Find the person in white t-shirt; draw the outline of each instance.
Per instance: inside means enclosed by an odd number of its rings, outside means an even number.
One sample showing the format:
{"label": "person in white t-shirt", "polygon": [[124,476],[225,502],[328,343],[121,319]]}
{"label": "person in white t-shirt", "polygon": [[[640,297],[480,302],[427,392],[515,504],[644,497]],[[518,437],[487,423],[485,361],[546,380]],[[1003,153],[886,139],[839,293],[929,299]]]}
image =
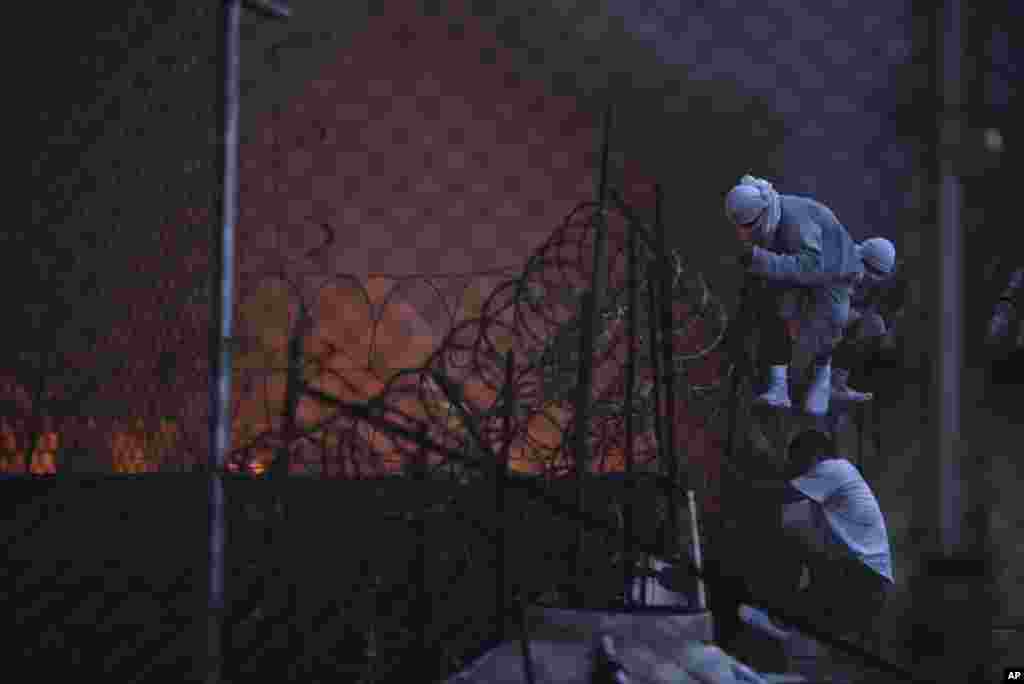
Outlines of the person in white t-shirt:
{"label": "person in white t-shirt", "polygon": [[[789,446],[789,466],[786,501],[783,505],[783,558],[806,569],[803,580],[788,596],[780,597],[783,606],[822,629],[837,635],[851,635],[867,631],[883,608],[889,588],[894,584],[890,543],[884,517],[874,493],[855,466],[846,459],[838,457],[833,439],[819,430],[807,430],[796,437]],[[791,630],[757,611],[745,607],[745,620],[781,639],[789,638]]]}

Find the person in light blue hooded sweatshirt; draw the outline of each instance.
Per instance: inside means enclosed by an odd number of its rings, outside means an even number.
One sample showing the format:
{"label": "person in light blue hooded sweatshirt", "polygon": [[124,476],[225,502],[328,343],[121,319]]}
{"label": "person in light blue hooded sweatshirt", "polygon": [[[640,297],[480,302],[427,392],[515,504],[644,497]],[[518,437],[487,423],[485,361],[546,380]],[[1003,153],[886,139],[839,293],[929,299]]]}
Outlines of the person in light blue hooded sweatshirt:
{"label": "person in light blue hooded sweatshirt", "polygon": [[841,338],[849,316],[852,287],[863,268],[855,243],[831,210],[812,198],[779,194],[768,181],[747,175],[727,193],[725,204],[726,214],[735,226],[744,250],[741,260],[748,274],[761,282],[755,296],[753,323],[760,331],[760,356],[770,373],[768,387],[755,398],[756,403],[782,408],[791,407],[788,373],[792,357],[792,343],[786,321],[800,320],[802,333],[809,342],[814,359],[813,378],[805,398],[804,410],[820,417],[828,412],[831,389],[831,355]]}
{"label": "person in light blue hooded sweatshirt", "polygon": [[851,297],[851,308],[847,327],[844,337],[835,350],[833,356],[832,387],[832,400],[863,402],[872,400],[872,394],[851,388],[848,384],[851,370],[863,371],[870,355],[878,349],[892,332],[892,317],[899,312],[891,310],[891,300],[901,284],[896,273],[896,249],[892,242],[884,238],[874,237],[859,243],[856,248],[862,260],[863,272],[855,283]]}

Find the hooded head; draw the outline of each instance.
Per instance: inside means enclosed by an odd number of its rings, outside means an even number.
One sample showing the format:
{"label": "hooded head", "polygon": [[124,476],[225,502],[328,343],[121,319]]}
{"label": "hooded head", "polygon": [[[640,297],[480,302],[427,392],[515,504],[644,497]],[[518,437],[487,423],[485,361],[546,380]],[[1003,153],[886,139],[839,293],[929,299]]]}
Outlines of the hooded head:
{"label": "hooded head", "polygon": [[773,237],[781,216],[781,203],[779,195],[768,181],[747,175],[740,179],[740,183],[730,190],[726,197],[725,204],[726,216],[736,225],[753,225],[755,240],[764,245]]}
{"label": "hooded head", "polygon": [[746,225],[755,222],[768,206],[768,201],[761,196],[761,192],[755,186],[742,184],[734,187],[726,196],[726,216],[736,225]]}
{"label": "hooded head", "polygon": [[892,242],[884,238],[877,237],[868,239],[857,245],[857,250],[864,266],[865,278],[874,281],[880,281],[891,275],[895,267],[896,255],[896,249]]}

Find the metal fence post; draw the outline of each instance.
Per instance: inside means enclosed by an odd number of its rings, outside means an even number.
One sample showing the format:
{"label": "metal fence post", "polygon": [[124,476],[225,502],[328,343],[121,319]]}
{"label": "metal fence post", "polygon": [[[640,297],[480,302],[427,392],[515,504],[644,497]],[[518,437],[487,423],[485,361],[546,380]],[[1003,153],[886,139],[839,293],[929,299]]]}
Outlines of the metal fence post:
{"label": "metal fence post", "polygon": [[664,450],[664,432],[662,405],[661,361],[659,352],[658,303],[659,297],[657,291],[657,268],[655,262],[649,261],[646,276],[648,295],[648,317],[649,353],[654,381],[652,387],[654,407],[654,428],[658,454],[658,465],[665,463]]}
{"label": "metal fence post", "polygon": [[932,25],[933,63],[941,105],[937,122],[937,147],[931,170],[936,183],[933,200],[938,220],[932,274],[935,289],[932,304],[936,314],[932,327],[929,436],[922,451],[923,483],[928,490],[921,492],[913,513],[917,528],[927,531],[925,556],[911,584],[913,606],[915,654],[925,664],[925,671],[948,681],[983,681],[991,635],[985,592],[992,573],[986,536],[987,518],[982,486],[984,479],[976,458],[967,458],[969,445],[963,437],[962,411],[963,327],[963,227],[962,210],[963,188],[957,157],[962,154],[966,143],[964,52],[965,27],[975,20],[962,0],[948,0],[935,6]]}
{"label": "metal fence post", "polygon": [[[208,507],[209,515],[208,548],[209,558],[205,682],[215,684],[221,681],[225,566],[225,505],[222,475],[231,441],[231,344],[234,309],[234,235],[238,212],[238,161],[240,98],[240,22],[243,0],[224,0],[222,10],[218,15],[221,26],[222,76],[220,83],[221,128],[218,155],[222,169],[219,235],[216,244],[214,263],[215,276],[212,283],[210,418],[210,442]],[[279,18],[290,17],[290,9],[281,3],[256,0],[245,0],[248,4]]]}
{"label": "metal fence post", "polygon": [[505,494],[509,461],[514,433],[513,426],[516,410],[514,385],[514,366],[515,360],[514,351],[509,350],[506,357],[504,410],[503,444],[499,457],[495,462],[495,517],[494,532],[495,554],[495,625],[494,638],[497,643],[505,639],[505,624],[507,612],[506,598],[507,594],[506,567],[506,531]]}
{"label": "metal fence post", "polygon": [[879,464],[883,463],[882,456],[882,439],[881,428],[882,422],[881,418],[882,414],[881,408],[877,394],[873,399],[871,408],[872,412],[872,422],[873,443],[874,447],[873,456],[875,462]]}
{"label": "metal fence post", "polygon": [[665,404],[665,419],[664,428],[665,448],[662,454],[665,460],[662,464],[663,473],[669,478],[671,484],[667,491],[668,516],[665,553],[671,557],[682,550],[675,548],[678,543],[680,532],[679,507],[677,489],[679,482],[679,465],[676,451],[675,428],[676,409],[675,398],[675,371],[673,357],[672,274],[662,213],[663,193],[660,185],[655,185],[655,219],[654,223],[657,255],[659,265],[661,341],[662,363]]}
{"label": "metal fence post", "polygon": [[635,563],[633,530],[635,506],[634,453],[635,430],[634,415],[634,396],[637,367],[636,362],[636,346],[635,342],[638,323],[637,254],[637,227],[631,223],[627,223],[627,259],[628,315],[626,379],[625,450],[624,448],[625,492],[626,499],[623,517],[623,553],[625,600],[626,605],[631,605]]}
{"label": "metal fence post", "polygon": [[[691,548],[694,566],[702,573],[704,568],[697,506],[694,490],[690,489],[687,493],[687,500],[690,519]],[[707,607],[706,590],[704,579],[699,576],[696,581],[697,601],[697,608],[704,611]]]}
{"label": "metal fence post", "polygon": [[[593,352],[592,336],[586,332],[593,329],[592,320],[594,305],[593,290],[584,292],[580,302],[580,319],[582,323],[580,346],[580,365],[575,406],[574,461],[575,509],[581,516],[585,509],[585,476],[589,458],[589,433],[590,381]],[[569,592],[569,606],[575,608],[582,608],[584,601],[582,593],[583,571],[583,557],[585,541],[585,531],[583,526],[577,522],[574,532],[574,538],[570,556],[570,573],[573,583]]]}
{"label": "metal fence post", "polygon": [[[867,406],[860,405],[854,408],[855,414],[856,428],[858,444],[857,455],[857,463],[863,474],[865,463],[865,453],[866,429],[866,416]],[[835,439],[839,440],[838,429],[834,434]],[[872,401],[876,400],[873,397]]]}
{"label": "metal fence post", "polygon": [[223,483],[221,477],[230,443],[231,353],[230,345],[233,308],[234,256],[234,229],[237,218],[239,86],[240,52],[239,44],[241,0],[229,0],[223,4],[221,16],[223,36],[222,54],[222,146],[220,150],[222,169],[221,228],[215,254],[211,332],[211,414],[210,418],[211,448],[209,463],[209,555],[206,684],[217,684],[221,678],[224,597],[225,553],[225,508]]}
{"label": "metal fence post", "polygon": [[[657,280],[658,269],[656,260],[648,260],[645,276],[648,293],[648,316],[649,354],[653,379],[651,391],[654,410],[653,415],[653,428],[655,436],[658,468],[662,468],[666,461],[665,420],[665,414],[663,410],[662,361],[660,354],[659,340],[660,332],[658,323],[659,315],[659,298]],[[642,605],[645,601],[645,591],[641,599]]]}
{"label": "metal fence post", "polygon": [[[584,508],[584,487],[586,471],[589,464],[589,427],[592,405],[591,399],[593,374],[594,341],[599,329],[600,312],[606,284],[607,254],[607,227],[605,215],[607,197],[609,140],[612,123],[613,107],[609,103],[603,117],[600,163],[598,171],[597,191],[598,209],[595,222],[595,237],[591,289],[584,295],[582,303],[580,361],[575,411],[574,469],[576,484],[576,500],[578,512],[582,513]],[[574,607],[582,607],[582,561],[584,533],[582,524],[577,526],[573,547],[574,581],[571,603]]]}
{"label": "metal fence post", "polygon": [[413,467],[413,485],[418,491],[414,498],[416,506],[412,521],[416,540],[414,567],[416,586],[416,611],[417,643],[420,659],[420,665],[424,674],[433,677],[436,663],[431,656],[430,627],[432,623],[432,608],[427,576],[427,527],[426,523],[427,503],[426,480],[428,453],[424,445],[428,431],[425,427],[421,427],[415,453]]}

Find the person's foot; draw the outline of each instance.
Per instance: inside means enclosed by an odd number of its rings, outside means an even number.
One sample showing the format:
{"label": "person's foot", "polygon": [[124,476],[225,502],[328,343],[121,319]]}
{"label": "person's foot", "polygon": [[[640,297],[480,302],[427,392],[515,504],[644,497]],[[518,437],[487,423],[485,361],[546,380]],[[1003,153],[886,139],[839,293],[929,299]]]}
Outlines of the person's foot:
{"label": "person's foot", "polygon": [[812,382],[806,393],[804,408],[807,413],[816,416],[824,416],[828,411],[831,392],[831,364],[818,364],[814,366]]}
{"label": "person's foot", "polygon": [[831,391],[831,400],[843,402],[864,403],[872,401],[874,397],[872,393],[861,392],[848,387],[842,388],[833,387]]}
{"label": "person's foot", "polygon": [[849,371],[844,369],[833,369],[831,381],[831,397],[833,400],[859,403],[871,401],[874,396],[870,393],[860,392],[848,386]]}
{"label": "person's foot", "polygon": [[754,403],[760,405],[764,405],[776,408],[791,408],[791,402],[788,387],[788,366],[784,365],[777,365],[770,368],[769,383],[766,390],[754,398]]}

